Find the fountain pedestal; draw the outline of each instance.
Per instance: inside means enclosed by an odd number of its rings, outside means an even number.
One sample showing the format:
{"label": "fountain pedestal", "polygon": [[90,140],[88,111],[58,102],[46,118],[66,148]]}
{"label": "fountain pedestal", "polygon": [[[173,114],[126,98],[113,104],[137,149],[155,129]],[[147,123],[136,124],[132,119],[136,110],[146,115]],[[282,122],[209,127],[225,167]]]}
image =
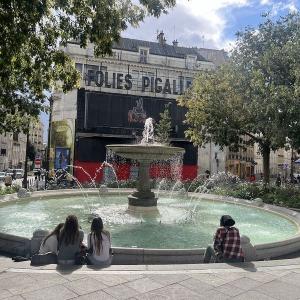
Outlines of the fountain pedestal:
{"label": "fountain pedestal", "polygon": [[139,211],[157,210],[157,199],[154,194],[151,190],[150,184],[149,169],[150,163],[154,161],[165,160],[178,154],[182,154],[186,151],[183,148],[166,146],[162,145],[144,144],[122,144],[118,145],[106,145],[107,149],[112,150],[116,154],[122,157],[135,160],[139,162],[139,167],[138,180],[137,187],[135,192],[128,196],[129,206],[129,210]]}
{"label": "fountain pedestal", "polygon": [[157,199],[154,194],[151,190],[150,184],[149,171],[150,162],[148,161],[140,161],[139,168],[139,173],[138,177],[137,190],[132,194],[128,196],[129,204],[131,206],[150,207],[157,206]]}

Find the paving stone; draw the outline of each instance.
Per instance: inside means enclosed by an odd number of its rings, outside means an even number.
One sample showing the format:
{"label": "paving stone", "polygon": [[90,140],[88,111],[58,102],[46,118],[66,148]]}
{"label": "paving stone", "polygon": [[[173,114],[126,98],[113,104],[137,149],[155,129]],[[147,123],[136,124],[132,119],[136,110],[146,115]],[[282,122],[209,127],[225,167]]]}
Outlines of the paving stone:
{"label": "paving stone", "polygon": [[18,295],[14,296],[8,298],[5,298],[5,300],[24,300],[24,298]]}
{"label": "paving stone", "polygon": [[136,299],[141,300],[194,300],[199,300],[200,298],[199,294],[196,293],[189,289],[184,287],[184,286],[178,284],[174,284],[163,288],[146,293],[135,296]]}
{"label": "paving stone", "polygon": [[[282,276],[281,276],[279,280],[285,282],[292,284],[294,284],[298,286],[300,286],[300,273],[296,273],[292,272],[286,275]],[[300,299],[300,296],[299,297]]]}
{"label": "paving stone", "polygon": [[261,272],[247,272],[246,274],[245,272],[245,277],[248,278],[264,283],[270,282],[271,281],[277,279],[277,276],[273,275],[269,273]]}
{"label": "paving stone", "polygon": [[200,294],[204,293],[203,292],[203,291],[208,290],[213,288],[213,286],[207,283],[205,283],[199,280],[193,278],[189,278],[191,279],[188,279],[179,283],[181,285],[191,290]]}
{"label": "paving stone", "polygon": [[131,281],[143,278],[144,276],[145,275],[139,274],[131,274],[123,275],[125,274],[120,274],[122,278],[126,279],[127,281]]}
{"label": "paving stone", "polygon": [[0,289],[0,299],[2,299],[12,296],[12,295],[9,291],[4,289]]}
{"label": "paving stone", "polygon": [[224,285],[219,286],[215,288],[215,290],[225,294],[229,296],[235,296],[244,292],[246,292],[245,291],[232,285],[228,284],[224,284]]}
{"label": "paving stone", "polygon": [[224,284],[228,282],[226,279],[222,278],[219,277],[213,274],[193,274],[190,276],[196,279],[209,284],[216,287]]}
{"label": "paving stone", "polygon": [[205,299],[205,300],[209,299],[210,300],[225,300],[231,298],[231,296],[225,295],[225,294],[221,292],[216,290],[217,289],[211,289],[213,290],[204,291],[202,295],[201,296],[201,300],[203,297],[203,300]]}
{"label": "paving stone", "polygon": [[162,285],[148,278],[144,278],[140,279],[126,283],[124,284],[127,286],[139,292],[140,293],[144,293],[148,292],[152,290],[158,289],[163,287]]}
{"label": "paving stone", "polygon": [[100,275],[96,274],[94,275],[89,275],[89,277],[91,277],[103,283],[108,286],[113,286],[118,285],[129,281],[121,275],[113,275],[107,274]]}
{"label": "paving stone", "polygon": [[17,276],[6,278],[0,279],[0,287],[5,287],[6,291],[7,290],[14,295],[21,294],[19,293],[36,290],[42,288],[43,286],[42,284],[38,284],[38,282],[27,274],[21,274],[19,273],[15,275]]}
{"label": "paving stone", "polygon": [[241,278],[231,282],[229,283],[234,286],[243,290],[249,290],[259,286],[264,283],[259,282],[250,278]]}
{"label": "paving stone", "polygon": [[245,276],[245,272],[225,272],[227,273],[223,272],[225,273],[214,273],[214,275],[226,281],[226,283],[231,283],[229,282],[234,281],[238,279],[246,277]]}
{"label": "paving stone", "polygon": [[75,274],[71,273],[69,274],[60,274],[60,276],[61,276],[69,281],[79,280],[80,279],[86,278],[90,277],[86,274],[77,274],[79,273]]}
{"label": "paving stone", "polygon": [[148,275],[147,277],[163,286],[165,286],[183,281],[189,279],[190,277],[184,274],[156,274],[154,275]]}
{"label": "paving stone", "polygon": [[68,289],[62,285],[57,285],[32,292],[27,293],[23,293],[21,296],[27,300],[64,300],[73,298],[77,296],[78,295]]}
{"label": "paving stone", "polygon": [[246,292],[230,299],[239,300],[274,300],[274,298],[270,297],[256,291],[246,291]]}
{"label": "paving stone", "polygon": [[90,293],[86,295],[80,296],[77,298],[75,299],[78,300],[113,300],[117,299],[108,294],[103,291],[95,291],[97,292]]}
{"label": "paving stone", "polygon": [[299,299],[300,291],[300,287],[278,280],[275,280],[268,283],[266,283],[258,287],[254,288],[254,290],[258,292],[274,298],[277,299],[287,300],[292,299]]}
{"label": "paving stone", "polygon": [[298,269],[293,269],[293,272],[298,273],[300,273],[300,268]]}
{"label": "paving stone", "polygon": [[4,271],[5,272],[1,272],[0,275],[0,280],[6,278],[11,278],[16,276],[20,274],[14,272],[10,272]]}
{"label": "paving stone", "polygon": [[134,297],[139,294],[138,293],[137,291],[123,284],[119,284],[121,285],[114,286],[104,289],[105,292],[118,299],[127,299],[131,297]]}
{"label": "paving stone", "polygon": [[264,270],[265,273],[268,273],[278,278],[289,274],[293,271],[291,271],[286,269],[280,270],[272,270],[268,269],[270,270]]}
{"label": "paving stone", "polygon": [[86,278],[69,282],[64,284],[64,286],[73,291],[79,295],[82,295],[97,291],[107,287],[106,285],[90,277],[86,277]]}
{"label": "paving stone", "polygon": [[23,274],[15,273],[15,276],[11,277],[7,277],[1,278],[0,276],[0,287],[4,287],[7,289],[15,287],[16,283],[21,284],[27,284],[34,283],[35,281],[35,280],[26,274]]}
{"label": "paving stone", "polygon": [[58,274],[54,273],[31,273],[28,275],[37,281],[41,284],[47,283],[52,285],[53,284],[60,284],[68,282],[68,280],[62,276]]}

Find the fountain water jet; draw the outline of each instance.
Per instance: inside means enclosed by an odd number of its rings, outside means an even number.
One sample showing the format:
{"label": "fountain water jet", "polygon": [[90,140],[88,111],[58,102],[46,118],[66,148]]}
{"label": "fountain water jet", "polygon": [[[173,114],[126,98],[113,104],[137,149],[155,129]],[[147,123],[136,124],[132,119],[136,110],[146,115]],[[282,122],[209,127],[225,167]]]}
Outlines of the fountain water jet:
{"label": "fountain water jet", "polygon": [[166,146],[161,144],[154,143],[153,126],[152,118],[148,118],[145,122],[145,127],[143,133],[143,139],[141,144],[131,144],[109,145],[106,146],[108,150],[112,150],[115,154],[125,158],[135,160],[139,162],[139,168],[137,188],[132,194],[128,196],[129,203],[129,209],[134,211],[143,210],[156,210],[157,202],[155,195],[151,190],[150,185],[149,169],[151,162],[159,160],[166,160],[175,155],[182,154],[186,151],[183,148]]}

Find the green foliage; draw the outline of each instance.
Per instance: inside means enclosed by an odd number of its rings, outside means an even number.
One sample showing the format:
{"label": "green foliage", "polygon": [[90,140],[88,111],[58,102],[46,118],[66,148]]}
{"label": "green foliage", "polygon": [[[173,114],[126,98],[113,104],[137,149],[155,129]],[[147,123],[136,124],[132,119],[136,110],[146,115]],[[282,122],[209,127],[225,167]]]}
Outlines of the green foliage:
{"label": "green foliage", "polygon": [[158,123],[155,128],[155,134],[157,142],[168,145],[169,143],[169,139],[172,128],[171,117],[168,106],[167,106],[163,112],[161,113],[160,114],[160,119]]}
{"label": "green foliage", "polygon": [[20,188],[21,187],[17,185],[13,185],[10,187],[0,187],[0,195],[12,194],[18,192],[18,191]]}
{"label": "green foliage", "polygon": [[[188,108],[186,119],[189,128],[186,132],[186,136],[197,145],[203,145],[211,141],[223,147],[227,146],[235,150],[258,142],[264,161],[264,169],[265,181],[269,183],[269,159],[270,151],[286,146],[288,141],[295,146],[299,143],[300,129],[300,43],[300,15],[296,14],[287,16],[275,22],[267,19],[264,23],[260,24],[258,29],[248,28],[243,32],[238,33],[236,45],[227,64],[211,73],[200,74],[194,81],[193,85],[184,96],[179,99],[179,104]],[[242,142],[241,137],[245,137]]]}
{"label": "green foliage", "polygon": [[65,0],[46,0],[42,1],[36,0],[7,0],[0,2],[0,22],[1,26],[0,37],[0,132],[7,131],[15,131],[23,129],[28,121],[28,116],[38,116],[40,110],[45,110],[44,102],[47,97],[44,91],[51,91],[53,87],[60,88],[66,92],[78,86],[80,77],[71,58],[65,53],[61,47],[65,47],[70,40],[77,40],[81,47],[86,47],[89,42],[94,43],[94,51],[96,56],[111,54],[112,43],[119,40],[120,34],[129,25],[137,26],[147,15],[159,16],[175,5],[176,0],[141,0],[137,1],[127,0],[87,0],[83,1]]}
{"label": "green foliage", "polygon": [[227,187],[225,186],[219,187],[213,190],[213,194],[214,193],[226,196],[230,196],[238,198],[240,198],[248,200],[252,200],[256,198],[262,198],[266,191],[264,185],[247,183],[242,183],[235,185],[237,186],[231,187]]}
{"label": "green foliage", "polygon": [[256,198],[261,198],[265,203],[294,208],[300,208],[300,190],[295,186],[290,186],[290,185],[278,187],[274,186],[268,186],[267,189],[264,185],[257,183],[244,183],[246,182],[229,187],[224,186],[220,187],[217,187],[211,191],[211,193],[245,199],[248,200],[252,200]]}
{"label": "green foliage", "polygon": [[137,182],[134,180],[122,180],[118,181],[118,183],[115,181],[108,183],[107,186],[109,188],[136,188]]}

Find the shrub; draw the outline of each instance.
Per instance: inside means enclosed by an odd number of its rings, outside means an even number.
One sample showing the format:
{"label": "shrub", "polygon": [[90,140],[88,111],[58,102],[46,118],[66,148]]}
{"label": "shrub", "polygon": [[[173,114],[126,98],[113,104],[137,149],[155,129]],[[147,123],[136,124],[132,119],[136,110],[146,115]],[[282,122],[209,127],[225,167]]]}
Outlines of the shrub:
{"label": "shrub", "polygon": [[0,187],[0,195],[3,195],[10,194],[18,192],[18,191],[20,188],[20,186],[18,185],[13,185],[9,187]]}

